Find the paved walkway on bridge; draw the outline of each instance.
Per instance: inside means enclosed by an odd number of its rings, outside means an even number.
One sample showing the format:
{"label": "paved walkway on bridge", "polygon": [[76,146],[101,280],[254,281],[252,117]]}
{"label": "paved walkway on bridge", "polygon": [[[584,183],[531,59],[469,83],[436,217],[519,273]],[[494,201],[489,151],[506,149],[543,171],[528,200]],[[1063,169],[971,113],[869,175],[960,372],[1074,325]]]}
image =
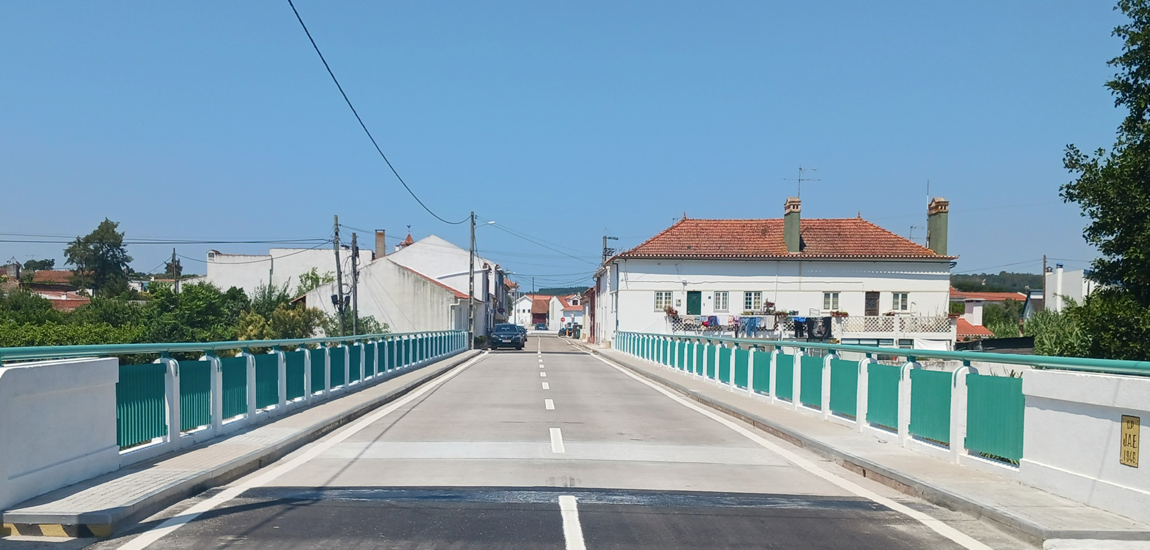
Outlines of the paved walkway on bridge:
{"label": "paved walkway on bridge", "polygon": [[274,549],[331,547],[436,548],[653,548],[784,548],[935,549],[1032,547],[966,515],[945,510],[848,472],[817,455],[693,403],[553,337],[534,336],[526,350],[493,352],[455,369],[394,402],[244,478],[181,503],[145,521],[133,533],[96,544],[96,548],[169,549],[215,546]]}

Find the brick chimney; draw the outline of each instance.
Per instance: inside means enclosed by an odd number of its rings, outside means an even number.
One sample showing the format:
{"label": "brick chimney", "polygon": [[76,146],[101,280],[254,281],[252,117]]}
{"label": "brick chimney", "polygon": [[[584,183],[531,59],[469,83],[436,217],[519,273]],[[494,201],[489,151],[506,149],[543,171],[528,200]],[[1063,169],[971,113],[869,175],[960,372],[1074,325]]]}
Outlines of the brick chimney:
{"label": "brick chimney", "polygon": [[799,198],[795,197],[791,197],[786,200],[784,207],[784,240],[788,253],[799,253],[801,249],[800,218],[801,202]]}
{"label": "brick chimney", "polygon": [[375,232],[375,260],[384,257],[386,253],[385,230],[381,229],[377,229]]}
{"label": "brick chimney", "polygon": [[927,246],[937,254],[945,256],[947,252],[948,228],[948,220],[949,202],[940,197],[935,197],[930,202],[928,206],[928,227]]}

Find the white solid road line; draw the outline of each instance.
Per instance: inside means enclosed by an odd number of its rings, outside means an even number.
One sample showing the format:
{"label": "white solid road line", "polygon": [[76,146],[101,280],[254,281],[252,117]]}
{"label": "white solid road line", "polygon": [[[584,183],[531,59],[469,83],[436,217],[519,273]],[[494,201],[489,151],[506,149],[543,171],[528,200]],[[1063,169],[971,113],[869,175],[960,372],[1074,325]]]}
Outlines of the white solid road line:
{"label": "white solid road line", "polygon": [[138,537],[121,546],[121,550],[141,550],[205,513],[240,495],[247,490],[267,484],[313,459],[384,417],[448,381],[489,353],[485,352],[454,368],[446,374],[425,384],[374,413],[357,421],[344,431],[335,434],[328,439],[320,441],[301,455],[250,480],[226,489],[214,496],[195,505],[178,515],[143,533]]}
{"label": "white solid road line", "polygon": [[547,390],[551,389],[550,388],[548,382],[542,382],[542,389]]}
{"label": "white solid road line", "polygon": [[560,454],[565,453],[565,449],[560,428],[550,428],[550,433],[551,445],[553,453]]}
{"label": "white solid road line", "polygon": [[540,377],[547,377],[546,372],[541,372],[539,373]]}
{"label": "white solid road line", "polygon": [[618,370],[629,377],[654,389],[682,405],[714,420],[784,458],[799,467],[849,492],[877,503],[914,519],[948,539],[969,550],[992,550],[989,546],[959,531],[939,520],[867,489],[847,479],[823,469],[806,459],[774,443],[715,412],[708,410],[677,395],[658,384],[643,378],[598,356],[589,354],[596,359]]}
{"label": "white solid road line", "polygon": [[577,503],[576,497],[569,495],[560,495],[559,500],[564,536],[567,550],[585,550],[586,548],[580,521],[578,514]]}
{"label": "white solid road line", "polygon": [[554,410],[555,408],[553,399],[545,399],[544,402],[545,406],[545,410]]}

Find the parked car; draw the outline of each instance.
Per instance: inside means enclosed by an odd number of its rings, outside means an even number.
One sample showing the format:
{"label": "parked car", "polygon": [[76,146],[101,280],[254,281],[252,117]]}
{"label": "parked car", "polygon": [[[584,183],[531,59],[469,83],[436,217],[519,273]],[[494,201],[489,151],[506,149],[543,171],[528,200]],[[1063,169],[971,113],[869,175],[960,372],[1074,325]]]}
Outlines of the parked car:
{"label": "parked car", "polygon": [[558,334],[559,337],[563,337],[567,335],[568,331],[568,327],[563,327],[559,329]]}
{"label": "parked car", "polygon": [[488,344],[491,349],[497,349],[501,347],[513,347],[519,350],[523,349],[526,341],[526,337],[524,333],[520,332],[519,327],[513,324],[502,323],[495,325],[494,329],[491,333]]}
{"label": "parked car", "polygon": [[545,331],[548,330],[547,324],[545,323],[539,323],[534,326],[535,330]]}

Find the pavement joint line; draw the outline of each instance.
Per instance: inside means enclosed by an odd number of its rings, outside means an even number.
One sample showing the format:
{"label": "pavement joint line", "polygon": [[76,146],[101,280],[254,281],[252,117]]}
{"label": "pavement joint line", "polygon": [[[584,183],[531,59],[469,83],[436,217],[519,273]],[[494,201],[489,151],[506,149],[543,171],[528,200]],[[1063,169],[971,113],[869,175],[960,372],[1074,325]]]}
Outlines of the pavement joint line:
{"label": "pavement joint line", "polygon": [[802,469],[860,497],[865,498],[911,518],[967,550],[993,550],[989,546],[927,514],[913,509],[892,499],[880,495],[832,472],[821,469],[815,464],[720,415],[677,395],[657,382],[649,380],[594,353],[588,354],[633,379],[655,390],[676,402],[717,422],[775,453]]}
{"label": "pavement joint line", "polygon": [[560,495],[559,500],[566,550],[585,550],[586,546],[584,541],[582,529],[578,513],[577,504],[577,497],[570,495]]}
{"label": "pavement joint line", "polygon": [[547,382],[542,382],[542,389],[547,390],[551,389],[550,388],[549,383]]}
{"label": "pavement joint line", "polygon": [[487,356],[490,352],[484,352],[453,368],[444,375],[429,381],[379,410],[356,421],[343,431],[331,435],[328,439],[320,441],[301,455],[284,464],[273,467],[266,472],[240,484],[226,489],[152,528],[120,547],[120,550],[142,550],[203,514],[239,496],[245,491],[265,485],[317,457],[374,423],[448,381]]}
{"label": "pavement joint line", "polygon": [[555,410],[554,402],[553,399],[546,399],[544,400],[545,410]]}
{"label": "pavement joint line", "polygon": [[560,428],[550,428],[550,436],[552,452],[558,454],[565,454],[565,449]]}

